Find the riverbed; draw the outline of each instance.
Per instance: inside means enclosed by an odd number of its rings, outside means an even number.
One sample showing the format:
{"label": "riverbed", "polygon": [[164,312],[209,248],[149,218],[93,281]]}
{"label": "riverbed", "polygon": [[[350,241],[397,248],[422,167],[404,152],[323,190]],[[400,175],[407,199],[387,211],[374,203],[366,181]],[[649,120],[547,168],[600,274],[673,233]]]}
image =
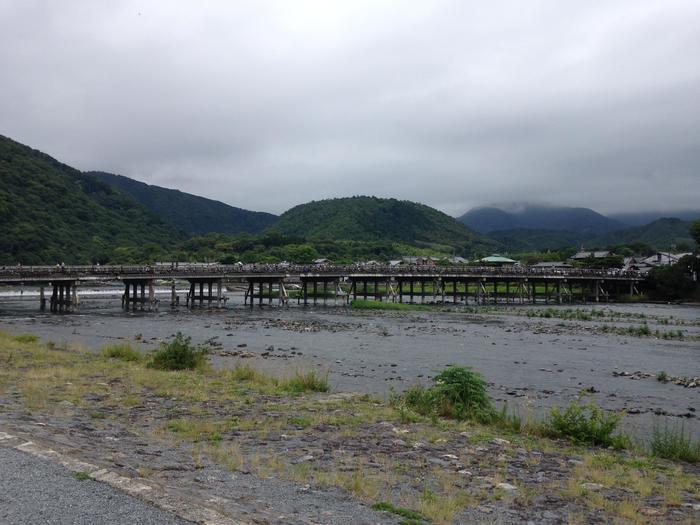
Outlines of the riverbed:
{"label": "riverbed", "polygon": [[[147,352],[181,331],[198,343],[210,342],[212,366],[229,368],[240,362],[282,375],[297,369],[328,371],[332,390],[369,392],[383,397],[421,382],[427,385],[434,374],[449,364],[469,365],[484,376],[499,407],[504,402],[523,417],[540,417],[552,405],[564,405],[583,393],[608,410],[625,410],[624,427],[637,435],[648,436],[655,424],[682,424],[696,435],[700,435],[700,390],[657,380],[656,375],[663,370],[671,377],[700,377],[700,309],[696,306],[647,304],[536,305],[500,306],[476,308],[459,305],[428,311],[378,311],[354,310],[345,306],[270,306],[247,308],[234,292],[226,308],[197,309],[169,308],[163,289],[159,310],[123,312],[116,288],[85,294],[78,312],[66,314],[39,312],[36,297],[6,290],[0,296],[0,331],[37,333],[44,341],[78,344],[96,352],[104,345],[125,340]],[[641,327],[647,327],[649,334],[642,333]]]}

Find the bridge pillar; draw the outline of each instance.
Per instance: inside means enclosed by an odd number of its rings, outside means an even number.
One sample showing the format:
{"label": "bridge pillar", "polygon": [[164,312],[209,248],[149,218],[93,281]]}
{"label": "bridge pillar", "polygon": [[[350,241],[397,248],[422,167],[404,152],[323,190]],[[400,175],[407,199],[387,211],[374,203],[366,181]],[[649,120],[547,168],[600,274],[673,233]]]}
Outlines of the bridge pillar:
{"label": "bridge pillar", "polygon": [[40,310],[43,311],[46,309],[45,284],[41,284],[40,289]]}
{"label": "bridge pillar", "polygon": [[77,289],[77,282],[73,283],[71,302],[71,307],[75,309],[79,306],[79,299]]}
{"label": "bridge pillar", "polygon": [[64,287],[63,283],[59,283],[59,295],[58,312],[62,312],[64,308]]}
{"label": "bridge pillar", "polygon": [[595,290],[594,293],[595,301],[597,304],[600,300],[599,295],[599,291],[600,287],[599,280],[595,280],[594,282],[594,286]]}

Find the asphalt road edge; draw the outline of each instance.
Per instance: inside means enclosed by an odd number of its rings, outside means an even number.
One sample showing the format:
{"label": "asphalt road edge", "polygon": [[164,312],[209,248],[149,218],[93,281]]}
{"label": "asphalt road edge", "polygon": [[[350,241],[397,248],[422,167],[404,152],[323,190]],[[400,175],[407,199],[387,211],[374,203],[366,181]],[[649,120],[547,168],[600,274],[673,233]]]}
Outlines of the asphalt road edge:
{"label": "asphalt road edge", "polygon": [[73,473],[84,472],[96,481],[104,483],[115,489],[137,498],[146,503],[162,510],[173,514],[185,520],[204,525],[253,525],[249,522],[244,522],[228,517],[213,509],[173,493],[166,488],[153,483],[126,477],[104,468],[69,456],[7,432],[0,431],[0,444],[7,446],[8,442],[19,442],[19,444],[11,444],[9,448],[61,465]]}

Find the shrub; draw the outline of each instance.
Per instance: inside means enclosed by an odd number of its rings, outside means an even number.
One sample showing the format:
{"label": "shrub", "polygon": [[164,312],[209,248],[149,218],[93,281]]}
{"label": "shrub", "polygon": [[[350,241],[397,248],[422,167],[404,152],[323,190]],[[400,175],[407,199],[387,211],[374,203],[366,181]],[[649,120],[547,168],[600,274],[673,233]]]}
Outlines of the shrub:
{"label": "shrub", "polygon": [[284,390],[295,393],[312,392],[328,392],[330,389],[328,381],[328,372],[321,374],[313,370],[305,373],[297,369],[291,378],[281,382],[280,387]]}
{"label": "shrub", "polygon": [[178,332],[174,340],[168,343],[162,343],[160,349],[153,353],[151,362],[148,363],[148,367],[163,370],[180,370],[200,368],[205,364],[208,351],[205,347],[196,347],[191,342],[191,338]]}
{"label": "shrub", "polygon": [[142,355],[128,344],[119,344],[115,345],[104,346],[101,351],[102,356],[106,358],[111,358],[129,362],[138,362],[142,360]]}
{"label": "shrub", "polygon": [[660,371],[657,375],[656,377],[657,381],[664,383],[667,383],[669,380],[668,374],[664,371]]}
{"label": "shrub", "polygon": [[622,414],[613,412],[607,413],[592,401],[586,404],[581,404],[580,399],[574,400],[562,411],[559,407],[553,407],[548,417],[542,424],[543,433],[548,436],[567,439],[575,443],[599,446],[611,446],[618,449],[625,448],[629,445],[629,440],[624,434],[613,435],[622,418]]}
{"label": "shrub", "polygon": [[683,424],[669,428],[667,424],[662,428],[657,425],[654,426],[650,448],[651,455],[672,460],[680,460],[695,463],[700,462],[700,439],[694,441],[690,433],[686,434]]}
{"label": "shrub", "polygon": [[[434,385],[427,389],[418,385],[406,391],[401,398],[402,403],[422,415],[429,416],[437,415],[444,417],[464,420],[469,419],[485,423],[495,421],[497,415],[486,389],[486,382],[479,373],[472,371],[470,367],[449,366],[433,378]],[[396,399],[394,405],[398,405]]]}

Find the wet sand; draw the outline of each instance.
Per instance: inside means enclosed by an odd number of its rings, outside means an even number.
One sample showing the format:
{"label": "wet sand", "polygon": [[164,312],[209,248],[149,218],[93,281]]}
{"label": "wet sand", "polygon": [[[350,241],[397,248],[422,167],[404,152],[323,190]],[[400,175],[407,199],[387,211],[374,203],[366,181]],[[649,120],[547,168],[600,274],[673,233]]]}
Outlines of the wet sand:
{"label": "wet sand", "polygon": [[[430,376],[448,364],[469,365],[484,375],[497,402],[505,401],[524,416],[542,414],[547,407],[566,404],[584,390],[605,409],[626,410],[625,427],[638,435],[648,435],[655,423],[681,422],[696,435],[700,434],[698,415],[700,389],[659,382],[654,378],[661,369],[673,376],[700,376],[700,307],[671,305],[546,305],[490,308],[477,313],[467,313],[459,305],[454,311],[416,312],[357,311],[341,306],[244,308],[240,297],[234,297],[227,308],[191,311],[160,306],[159,311],[124,313],[117,295],[85,298],[78,314],[38,313],[35,297],[0,297],[0,330],[35,333],[46,341],[78,343],[95,350],[108,343],[127,339],[147,351],[180,330],[198,343],[213,339],[215,346],[210,361],[217,367],[230,367],[241,361],[263,370],[284,373],[296,368],[329,370],[333,391],[361,391],[386,396],[392,388],[401,390],[419,382],[429,383]],[[525,316],[528,310],[538,312],[546,307],[564,313],[574,308],[602,310],[617,317],[595,318],[589,321]],[[652,331],[683,331],[683,340],[602,333],[601,328],[639,326],[645,321]],[[615,376],[619,373],[642,372],[638,376]]]}

